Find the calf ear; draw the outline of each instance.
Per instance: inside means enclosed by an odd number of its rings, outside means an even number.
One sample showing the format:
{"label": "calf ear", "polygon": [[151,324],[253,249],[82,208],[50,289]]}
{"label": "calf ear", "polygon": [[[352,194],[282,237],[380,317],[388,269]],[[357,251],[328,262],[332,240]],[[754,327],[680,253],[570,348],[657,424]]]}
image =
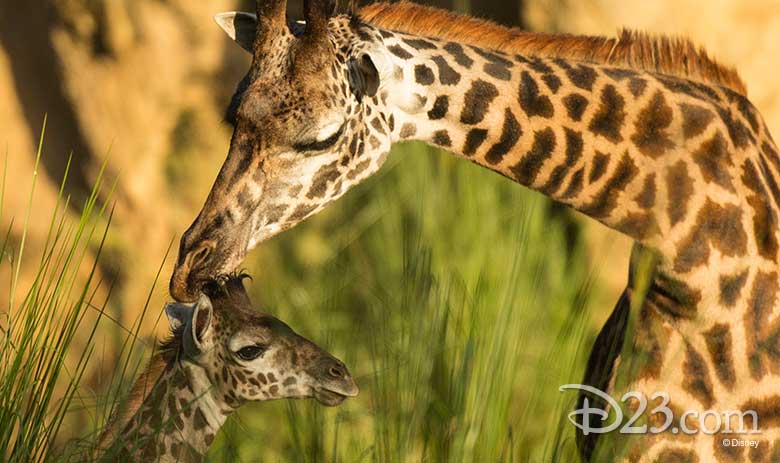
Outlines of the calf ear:
{"label": "calf ear", "polygon": [[364,96],[373,97],[377,92],[380,83],[380,79],[378,71],[374,63],[368,54],[364,54],[358,58],[352,58],[347,62],[349,84],[359,103]]}
{"label": "calf ear", "polygon": [[182,335],[182,343],[185,355],[193,357],[211,348],[213,344],[213,330],[212,326],[213,308],[210,299],[203,294],[195,304],[168,303],[164,308],[174,335]]}
{"label": "calf ear", "polygon": [[253,51],[257,28],[257,18],[254,14],[243,12],[226,12],[215,15],[214,20],[227,35],[244,49],[252,54]]}
{"label": "calf ear", "polygon": [[201,351],[208,350],[211,345],[213,334],[212,324],[213,314],[213,307],[209,298],[205,295],[202,295],[195,305],[192,321],[191,332],[194,345]]}
{"label": "calf ear", "polygon": [[193,312],[193,306],[189,304],[174,303],[170,303],[165,306],[165,312],[170,324],[171,331],[175,333],[179,332],[184,329],[191,320]]}

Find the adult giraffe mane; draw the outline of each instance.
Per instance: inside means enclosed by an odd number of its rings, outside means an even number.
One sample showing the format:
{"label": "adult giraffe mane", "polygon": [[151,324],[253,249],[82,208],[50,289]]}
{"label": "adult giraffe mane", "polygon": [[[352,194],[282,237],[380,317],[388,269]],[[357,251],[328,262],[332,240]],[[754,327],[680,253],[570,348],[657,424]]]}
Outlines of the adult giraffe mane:
{"label": "adult giraffe mane", "polygon": [[592,36],[528,32],[515,28],[504,27],[491,21],[475,18],[445,10],[404,1],[396,3],[379,2],[366,6],[359,11],[359,18],[370,25],[399,32],[459,42],[491,50],[537,57],[576,60],[643,70],[726,87],[742,95],[747,96],[745,83],[734,68],[722,65],[709,56],[705,49],[682,37],[656,36],[642,32],[622,29],[617,37]]}

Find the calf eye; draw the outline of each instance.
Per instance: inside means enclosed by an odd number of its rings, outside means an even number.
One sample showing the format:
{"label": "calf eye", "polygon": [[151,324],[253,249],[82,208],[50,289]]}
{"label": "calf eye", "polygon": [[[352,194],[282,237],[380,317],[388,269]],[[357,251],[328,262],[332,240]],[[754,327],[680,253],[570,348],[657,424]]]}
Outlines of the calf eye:
{"label": "calf eye", "polygon": [[252,346],[247,346],[239,350],[236,354],[239,358],[246,361],[250,361],[255,359],[263,355],[267,351],[267,347],[262,345],[250,345]]}

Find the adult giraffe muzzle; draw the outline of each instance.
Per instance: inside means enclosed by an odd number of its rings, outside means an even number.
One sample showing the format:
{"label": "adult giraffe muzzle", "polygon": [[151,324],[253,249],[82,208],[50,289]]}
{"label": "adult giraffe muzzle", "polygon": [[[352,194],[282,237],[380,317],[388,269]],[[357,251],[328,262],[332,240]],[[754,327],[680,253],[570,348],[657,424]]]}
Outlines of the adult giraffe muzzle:
{"label": "adult giraffe muzzle", "polygon": [[[380,167],[381,161],[359,159],[367,142],[367,131],[362,130],[361,99],[375,95],[378,81],[377,71],[368,55],[359,49],[337,49],[327,23],[336,6],[327,0],[305,1],[305,23],[287,23],[286,0],[259,0],[256,13],[227,13],[218,15],[215,20],[242,47],[253,54],[252,66],[239,86],[226,116],[235,127],[228,156],[199,215],[181,239],[178,259],[170,284],[171,295],[182,303],[194,300],[204,282],[234,270],[252,247],[314,214],[345,193],[349,183],[357,183]],[[370,142],[374,146],[389,151],[390,140],[373,137]]]}

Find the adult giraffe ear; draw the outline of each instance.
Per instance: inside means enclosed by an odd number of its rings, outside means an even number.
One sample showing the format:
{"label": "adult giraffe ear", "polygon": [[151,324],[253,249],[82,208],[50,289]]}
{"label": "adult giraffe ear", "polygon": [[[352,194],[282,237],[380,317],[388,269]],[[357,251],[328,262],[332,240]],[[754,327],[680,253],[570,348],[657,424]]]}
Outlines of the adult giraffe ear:
{"label": "adult giraffe ear", "polygon": [[351,58],[347,63],[349,84],[352,91],[359,103],[364,96],[372,97],[376,95],[379,87],[380,81],[379,73],[371,57],[367,54],[363,54],[358,58]]}
{"label": "adult giraffe ear", "polygon": [[234,11],[217,14],[214,19],[218,26],[233,40],[249,53],[253,53],[257,30],[257,16],[251,13]]}

